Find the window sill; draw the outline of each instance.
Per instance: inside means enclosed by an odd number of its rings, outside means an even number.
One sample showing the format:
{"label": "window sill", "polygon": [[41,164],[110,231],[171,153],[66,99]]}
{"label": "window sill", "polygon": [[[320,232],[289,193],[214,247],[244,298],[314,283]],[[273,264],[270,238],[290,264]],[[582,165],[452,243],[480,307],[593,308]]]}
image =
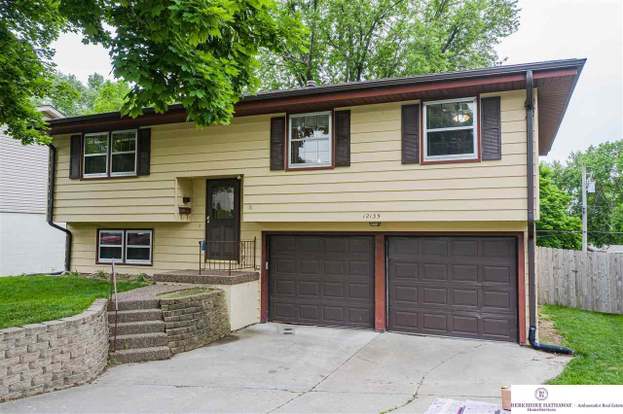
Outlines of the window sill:
{"label": "window sill", "polygon": [[334,169],[335,167],[334,165],[330,164],[328,165],[306,166],[288,166],[286,167],[286,171],[304,171],[317,170],[321,170]]}
{"label": "window sill", "polygon": [[423,159],[421,163],[423,165],[436,164],[440,164],[463,163],[478,163],[481,161],[479,156],[475,158],[461,158],[451,159],[447,158],[435,159]]}
{"label": "window sill", "polygon": [[[115,262],[115,266],[153,266],[153,262],[147,263],[134,263],[122,262],[124,263],[119,262]],[[95,264],[98,265],[112,265],[112,262],[108,262],[96,261]]]}
{"label": "window sill", "polygon": [[130,178],[134,178],[138,177],[138,174],[134,173],[135,174],[127,175],[115,175],[107,176],[109,175],[103,176],[83,176],[82,175],[81,180],[104,180],[115,179]]}

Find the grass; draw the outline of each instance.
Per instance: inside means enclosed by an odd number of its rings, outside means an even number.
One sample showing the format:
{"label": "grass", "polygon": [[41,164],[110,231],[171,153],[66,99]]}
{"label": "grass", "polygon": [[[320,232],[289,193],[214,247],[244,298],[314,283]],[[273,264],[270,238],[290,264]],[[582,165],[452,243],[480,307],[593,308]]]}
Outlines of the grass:
{"label": "grass", "polygon": [[156,295],[160,298],[165,299],[178,299],[185,298],[213,291],[214,289],[209,288],[195,287],[196,288],[183,289],[170,292],[161,293],[161,294]]}
{"label": "grass", "polygon": [[[108,281],[100,279],[94,279],[77,276],[60,276],[38,275],[36,276],[20,276],[0,277],[0,329],[10,327],[52,320],[74,315],[81,312],[90,306],[95,299],[108,297],[110,287]],[[133,281],[118,281],[118,291],[125,291],[147,285],[141,280]]]}
{"label": "grass", "polygon": [[576,355],[559,376],[549,382],[551,384],[623,384],[623,315],[607,314],[544,304],[541,309],[542,314],[547,318],[552,320],[556,329],[562,337],[562,344],[569,347],[575,351]]}

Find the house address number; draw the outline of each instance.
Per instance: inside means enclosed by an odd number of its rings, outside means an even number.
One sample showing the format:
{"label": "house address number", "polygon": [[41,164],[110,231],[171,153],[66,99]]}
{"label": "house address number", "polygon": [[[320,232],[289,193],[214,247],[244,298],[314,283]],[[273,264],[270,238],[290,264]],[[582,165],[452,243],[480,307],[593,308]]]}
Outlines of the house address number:
{"label": "house address number", "polygon": [[368,213],[363,213],[363,220],[368,221],[380,221],[381,219],[381,213],[375,212],[366,212]]}

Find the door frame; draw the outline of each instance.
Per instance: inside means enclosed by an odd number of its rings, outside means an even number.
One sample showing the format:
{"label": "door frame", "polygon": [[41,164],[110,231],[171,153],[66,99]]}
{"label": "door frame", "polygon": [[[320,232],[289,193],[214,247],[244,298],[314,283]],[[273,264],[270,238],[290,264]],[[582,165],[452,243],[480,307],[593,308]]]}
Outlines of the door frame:
{"label": "door frame", "polygon": [[387,282],[388,273],[387,271],[388,261],[386,250],[387,237],[392,236],[504,236],[516,238],[517,250],[516,254],[517,264],[517,288],[518,342],[522,345],[526,345],[526,286],[525,263],[525,249],[524,232],[502,231],[495,232],[477,231],[433,232],[429,231],[421,232],[396,231],[390,232],[358,231],[261,231],[261,237],[260,312],[260,323],[269,322],[269,277],[268,260],[270,256],[268,249],[268,238],[272,235],[347,235],[373,236],[375,245],[374,252],[375,264],[374,287],[375,331],[380,332],[386,331],[389,322]]}
{"label": "door frame", "polygon": [[[208,238],[209,224],[207,220],[210,207],[209,200],[210,202],[210,195],[209,188],[210,182],[231,182],[235,183],[234,190],[234,207],[236,211],[235,218],[235,224],[234,233],[236,236],[236,241],[240,242],[241,238],[241,196],[242,198],[241,189],[242,191],[241,179],[237,176],[232,177],[210,177],[206,178],[205,190],[205,206],[203,224],[204,222],[204,239],[207,244]],[[208,252],[207,245],[204,255],[204,260],[207,259]],[[238,256],[233,258],[239,261],[239,249],[236,249]]]}

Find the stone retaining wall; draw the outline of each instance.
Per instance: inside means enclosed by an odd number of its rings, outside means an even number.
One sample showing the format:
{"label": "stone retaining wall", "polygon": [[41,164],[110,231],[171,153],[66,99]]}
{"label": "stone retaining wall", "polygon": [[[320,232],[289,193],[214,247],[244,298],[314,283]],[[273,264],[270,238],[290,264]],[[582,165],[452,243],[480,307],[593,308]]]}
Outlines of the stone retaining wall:
{"label": "stone retaining wall", "polygon": [[101,373],[107,364],[109,346],[106,307],[107,301],[99,298],[84,313],[62,319],[0,330],[0,402],[79,385],[91,381]]}
{"label": "stone retaining wall", "polygon": [[173,354],[188,351],[208,344],[224,337],[231,332],[224,291],[218,289],[203,289],[205,292],[192,294],[186,297],[167,298],[168,293],[159,298],[165,324],[169,348]]}

